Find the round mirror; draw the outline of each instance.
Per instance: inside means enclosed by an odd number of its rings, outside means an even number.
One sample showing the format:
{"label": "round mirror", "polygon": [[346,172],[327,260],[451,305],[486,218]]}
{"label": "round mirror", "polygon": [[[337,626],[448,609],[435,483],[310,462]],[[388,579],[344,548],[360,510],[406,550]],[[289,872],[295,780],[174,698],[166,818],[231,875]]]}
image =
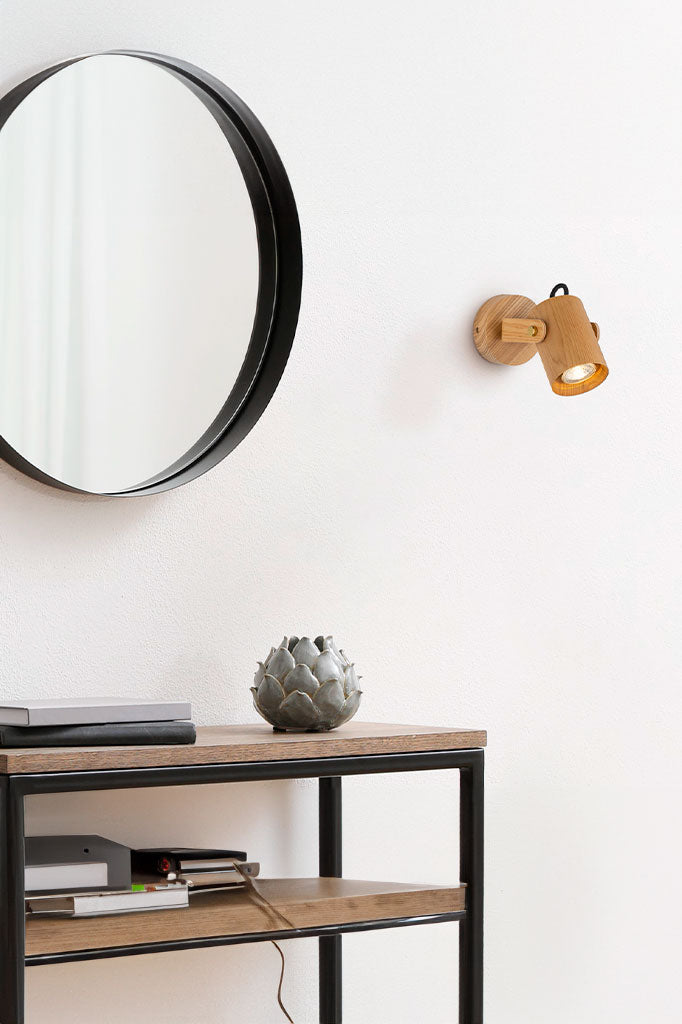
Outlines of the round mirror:
{"label": "round mirror", "polygon": [[104,494],[147,493],[179,485],[209,469],[239,443],[264,410],[281,376],[295,332],[301,289],[300,233],[293,195],[275,148],[250,110],[221,83],[192,66],[157,55],[117,52],[77,59],[47,70],[16,88],[0,102],[0,455],[30,475],[67,489]]}

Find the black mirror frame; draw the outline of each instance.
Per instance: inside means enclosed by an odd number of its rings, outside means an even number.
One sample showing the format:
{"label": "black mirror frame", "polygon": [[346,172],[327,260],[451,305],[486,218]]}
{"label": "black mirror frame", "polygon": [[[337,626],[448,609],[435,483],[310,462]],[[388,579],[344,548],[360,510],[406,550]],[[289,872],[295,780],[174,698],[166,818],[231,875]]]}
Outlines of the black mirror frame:
{"label": "black mirror frame", "polygon": [[[260,266],[258,296],[253,331],[241,371],[219,414],[195,445],[168,469],[130,489],[106,493],[102,496],[149,495],[174,488],[198,478],[219,463],[244,439],[263,413],[275,391],[287,362],[297,326],[302,286],[302,258],[300,225],[293,193],[281,159],[262,125],[242,100],[218,79],[189,63],[166,56],[134,50],[114,50],[80,56],[49,67],[20,84],[0,99],[0,131],[17,106],[40,84],[64,68],[94,56],[117,55],[139,58],[164,68],[194,92],[212,114],[229,143],[243,173],[252,204],[256,227]],[[53,487],[82,494],[101,493],[82,490],[50,476],[30,463],[0,436],[0,458],[27,475]]]}

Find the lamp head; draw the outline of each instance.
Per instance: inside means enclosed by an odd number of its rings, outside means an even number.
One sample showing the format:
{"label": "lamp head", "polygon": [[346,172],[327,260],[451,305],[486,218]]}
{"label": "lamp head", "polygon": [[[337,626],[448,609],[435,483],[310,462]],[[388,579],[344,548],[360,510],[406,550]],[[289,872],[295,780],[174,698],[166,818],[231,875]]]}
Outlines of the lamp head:
{"label": "lamp head", "polygon": [[[502,295],[491,298],[479,309],[474,322],[474,342],[480,354],[489,361],[513,365],[528,361],[538,351],[552,389],[557,395],[568,396],[580,394],[593,389],[603,382],[608,374],[608,368],[598,342],[600,334],[598,325],[590,321],[580,299],[569,294],[565,285],[556,285],[547,299],[537,305],[524,296]],[[564,288],[564,294],[556,294],[559,288]]]}

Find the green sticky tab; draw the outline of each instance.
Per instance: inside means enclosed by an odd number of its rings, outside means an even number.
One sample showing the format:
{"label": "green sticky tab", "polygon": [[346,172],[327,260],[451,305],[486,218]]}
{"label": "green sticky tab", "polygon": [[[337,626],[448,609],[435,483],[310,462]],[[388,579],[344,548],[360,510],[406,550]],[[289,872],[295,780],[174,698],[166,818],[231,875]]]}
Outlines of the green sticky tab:
{"label": "green sticky tab", "polygon": [[143,884],[133,884],[131,888],[132,892],[138,892],[145,891],[145,885]]}

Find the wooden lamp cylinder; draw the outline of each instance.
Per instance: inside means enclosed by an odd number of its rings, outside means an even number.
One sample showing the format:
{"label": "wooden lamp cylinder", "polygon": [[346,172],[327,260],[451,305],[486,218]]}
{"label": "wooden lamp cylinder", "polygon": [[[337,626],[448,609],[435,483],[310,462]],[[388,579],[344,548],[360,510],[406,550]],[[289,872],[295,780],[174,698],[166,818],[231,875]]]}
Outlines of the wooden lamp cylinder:
{"label": "wooden lamp cylinder", "polygon": [[[546,334],[544,339],[537,347],[552,389],[557,395],[569,396],[584,393],[600,385],[608,374],[608,368],[598,343],[598,327],[590,322],[582,302],[578,297],[571,295],[558,295],[536,304],[536,315],[546,323]],[[562,374],[573,367],[593,363],[596,368],[595,372],[584,380],[572,384],[562,381]]]}

